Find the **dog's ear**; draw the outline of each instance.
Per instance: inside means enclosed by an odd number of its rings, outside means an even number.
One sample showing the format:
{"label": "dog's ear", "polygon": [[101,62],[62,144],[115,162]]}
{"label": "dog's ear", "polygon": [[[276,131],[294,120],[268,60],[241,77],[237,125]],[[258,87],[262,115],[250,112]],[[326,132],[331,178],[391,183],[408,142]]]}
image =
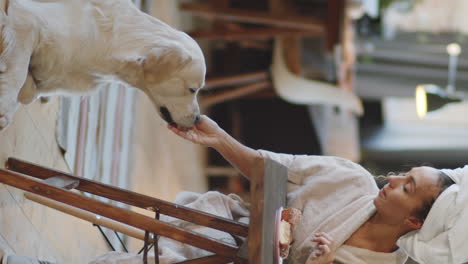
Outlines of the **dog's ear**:
{"label": "dog's ear", "polygon": [[166,80],[170,78],[185,66],[192,61],[192,57],[186,49],[178,45],[174,45],[169,47],[160,47],[152,48],[145,58],[142,62],[145,80],[150,83],[159,83]]}

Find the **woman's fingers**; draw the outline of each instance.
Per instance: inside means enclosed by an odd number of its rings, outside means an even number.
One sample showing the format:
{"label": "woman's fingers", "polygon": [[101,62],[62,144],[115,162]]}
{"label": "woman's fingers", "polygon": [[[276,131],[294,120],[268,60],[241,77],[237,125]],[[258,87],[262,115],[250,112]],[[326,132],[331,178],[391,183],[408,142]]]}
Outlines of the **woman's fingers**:
{"label": "woman's fingers", "polygon": [[323,236],[316,235],[314,239],[311,240],[313,241],[321,244],[330,245],[332,244],[332,241],[331,241],[326,237],[322,235]]}
{"label": "woman's fingers", "polygon": [[324,255],[329,254],[331,251],[330,247],[327,245],[319,245],[319,248],[323,256]]}
{"label": "woman's fingers", "polygon": [[320,232],[322,233],[319,233],[319,235],[324,237],[328,240],[333,244],[334,241],[332,237],[328,234],[324,232]]}

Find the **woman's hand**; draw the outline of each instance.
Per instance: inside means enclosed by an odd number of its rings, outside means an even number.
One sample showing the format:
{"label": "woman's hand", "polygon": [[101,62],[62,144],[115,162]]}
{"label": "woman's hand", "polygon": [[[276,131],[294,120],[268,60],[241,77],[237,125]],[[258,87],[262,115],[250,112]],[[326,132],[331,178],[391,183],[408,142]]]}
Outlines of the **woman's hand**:
{"label": "woman's hand", "polygon": [[333,262],[334,258],[334,254],[332,250],[334,241],[333,240],[328,234],[321,232],[323,233],[319,233],[315,234],[315,238],[311,240],[314,242],[318,242],[316,247],[311,253],[306,262],[306,264],[328,264]]}
{"label": "woman's hand", "polygon": [[194,143],[205,145],[210,147],[214,147],[219,144],[223,137],[226,132],[220,128],[217,123],[205,115],[202,115],[199,120],[192,129],[186,130],[181,130],[174,126],[168,125],[168,128],[177,135]]}

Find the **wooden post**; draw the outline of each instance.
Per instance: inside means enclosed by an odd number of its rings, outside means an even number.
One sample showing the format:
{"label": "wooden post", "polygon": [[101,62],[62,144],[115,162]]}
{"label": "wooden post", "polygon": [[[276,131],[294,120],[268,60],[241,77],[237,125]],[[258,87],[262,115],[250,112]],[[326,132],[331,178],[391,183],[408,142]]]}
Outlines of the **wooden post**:
{"label": "wooden post", "polygon": [[180,9],[191,12],[196,15],[204,16],[210,18],[217,18],[225,20],[242,22],[247,23],[271,25],[282,27],[300,29],[321,32],[324,30],[324,22],[318,19],[296,15],[297,16],[287,15],[274,15],[268,12],[255,11],[249,10],[230,8],[214,8],[207,5],[195,3],[183,3]]}
{"label": "wooden post", "polygon": [[265,165],[263,159],[257,159],[253,165],[253,173],[250,182],[251,201],[250,216],[250,223],[248,241],[248,257],[249,263],[262,264],[262,240],[263,218],[264,190],[264,177]]}
{"label": "wooden post", "polygon": [[194,31],[187,33],[192,37],[198,39],[206,39],[213,40],[218,39],[227,41],[250,40],[266,40],[271,39],[277,36],[314,36],[321,35],[321,32],[305,30],[299,30],[287,28],[266,27],[258,28],[244,28],[240,30],[236,31],[222,29],[204,30]]}

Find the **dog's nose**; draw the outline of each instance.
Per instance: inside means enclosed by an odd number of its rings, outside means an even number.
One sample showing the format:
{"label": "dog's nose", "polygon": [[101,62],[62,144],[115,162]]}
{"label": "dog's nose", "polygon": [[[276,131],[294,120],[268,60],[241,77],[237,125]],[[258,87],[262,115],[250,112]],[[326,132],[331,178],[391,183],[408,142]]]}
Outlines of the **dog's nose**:
{"label": "dog's nose", "polygon": [[198,123],[200,121],[201,117],[200,115],[196,115],[194,121],[194,123]]}
{"label": "dog's nose", "polygon": [[171,125],[174,125],[175,123],[169,111],[166,107],[160,107],[160,111],[164,120]]}

